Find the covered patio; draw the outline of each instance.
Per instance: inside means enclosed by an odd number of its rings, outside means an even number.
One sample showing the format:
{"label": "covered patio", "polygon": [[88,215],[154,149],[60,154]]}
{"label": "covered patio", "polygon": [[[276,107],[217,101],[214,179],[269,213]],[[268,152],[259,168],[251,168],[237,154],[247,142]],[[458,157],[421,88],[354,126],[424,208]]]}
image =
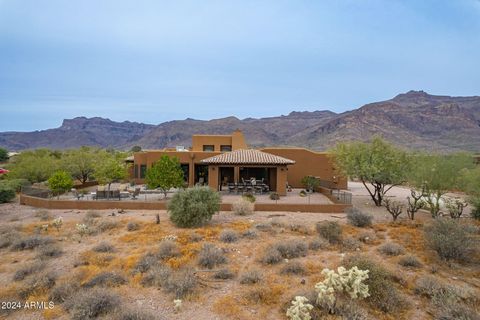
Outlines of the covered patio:
{"label": "covered patio", "polygon": [[294,164],[295,161],[268,153],[252,149],[242,149],[224,153],[201,160],[201,162],[208,165],[209,186],[214,189],[220,191],[227,191],[231,193],[240,193],[249,192],[262,194],[274,191],[283,196],[287,195],[287,175],[288,165]]}

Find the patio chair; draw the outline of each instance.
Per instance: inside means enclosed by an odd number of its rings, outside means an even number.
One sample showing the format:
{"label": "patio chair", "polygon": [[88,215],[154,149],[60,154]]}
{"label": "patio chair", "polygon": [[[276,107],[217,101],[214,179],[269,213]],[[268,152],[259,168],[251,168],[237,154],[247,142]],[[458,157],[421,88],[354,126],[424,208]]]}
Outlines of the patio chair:
{"label": "patio chair", "polygon": [[111,197],[109,198],[113,199],[116,199],[121,200],[120,190],[111,190],[110,193],[111,193],[110,195]]}
{"label": "patio chair", "polygon": [[231,193],[235,191],[236,189],[236,187],[234,183],[228,183],[228,189],[229,193]]}
{"label": "patio chair", "polygon": [[94,198],[96,200],[101,199],[105,199],[106,197],[106,191],[102,190],[97,190],[95,195]]}
{"label": "patio chair", "polygon": [[245,185],[241,183],[240,182],[237,186],[237,193],[243,193],[245,189]]}
{"label": "patio chair", "polygon": [[134,200],[138,199],[137,198],[140,194],[140,188],[137,187],[132,194],[132,199]]}
{"label": "patio chair", "polygon": [[247,181],[245,185],[245,191],[248,192],[252,192],[254,186],[252,185],[251,181]]}

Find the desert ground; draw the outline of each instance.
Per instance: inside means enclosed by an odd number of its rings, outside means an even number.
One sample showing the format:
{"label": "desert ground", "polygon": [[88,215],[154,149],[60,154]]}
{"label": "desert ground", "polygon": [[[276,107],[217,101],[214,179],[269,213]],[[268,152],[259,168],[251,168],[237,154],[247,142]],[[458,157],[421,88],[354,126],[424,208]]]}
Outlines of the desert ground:
{"label": "desert ground", "polygon": [[[347,310],[341,315],[311,315],[315,319],[439,319],[439,296],[430,291],[452,294],[452,305],[464,308],[474,318],[480,294],[480,269],[477,252],[464,263],[442,261],[425,243],[424,228],[432,222],[428,211],[420,211],[415,221],[409,221],[404,213],[395,224],[385,209],[374,207],[362,185],[358,183],[350,183],[354,207],[374,216],[373,225],[365,227],[356,227],[348,223],[345,214],[281,212],[258,212],[241,217],[231,212],[220,212],[204,227],[192,229],[177,228],[169,220],[166,211],[126,211],[110,210],[88,211],[42,210],[12,203],[0,205],[0,301],[54,301],[54,307],[11,310],[1,307],[0,316],[6,319],[90,319],[87,314],[92,311],[88,298],[104,303],[96,307],[109,309],[100,319],[287,319],[285,313],[292,299],[298,295],[314,298],[314,285],[323,279],[321,272],[324,268],[335,269],[353,257],[366,257],[387,272],[385,285],[389,287],[389,296],[377,304],[365,299],[349,303],[356,310]],[[316,224],[326,221],[338,221],[341,227],[341,241],[331,243],[318,234]],[[294,247],[293,251],[277,260],[268,258],[272,248],[281,244]],[[403,201],[409,193],[409,189],[398,187],[391,190],[389,195]],[[462,218],[460,223],[471,225],[473,238],[479,239],[479,224],[468,218]],[[202,252],[206,243],[214,245],[212,256]],[[64,222],[57,230],[51,223],[60,216]],[[77,223],[89,227],[83,236],[78,232]],[[413,257],[416,262],[410,265],[401,261]],[[181,300],[181,306],[175,307],[175,299]],[[156,223],[156,214],[160,216],[160,224]],[[385,244],[395,247],[386,250]],[[426,283],[430,283],[429,292]]]}

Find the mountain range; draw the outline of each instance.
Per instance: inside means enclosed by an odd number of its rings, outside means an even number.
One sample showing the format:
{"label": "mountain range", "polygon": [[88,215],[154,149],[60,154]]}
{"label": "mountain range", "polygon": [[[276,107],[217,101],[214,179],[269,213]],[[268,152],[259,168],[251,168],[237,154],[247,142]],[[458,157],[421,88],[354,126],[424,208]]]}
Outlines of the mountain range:
{"label": "mountain range", "polygon": [[237,128],[243,131],[249,144],[254,147],[271,146],[292,146],[305,147],[317,150],[325,150],[339,141],[347,141],[356,140],[367,141],[374,135],[379,135],[399,146],[411,149],[445,152],[460,151],[480,152],[480,96],[458,97],[431,95],[423,91],[408,91],[389,100],[367,104],[357,109],[341,113],[335,113],[331,111],[293,112],[287,115],[257,119],[253,118],[239,119],[235,117],[207,120],[186,119],[166,122],[155,125],[127,121],[117,122],[97,117],[91,118],[79,117],[72,119],[65,119],[59,128],[30,132],[0,132],[0,146],[15,151],[44,147],[56,149],[74,148],[84,145],[128,149],[135,145],[139,145],[144,149],[157,149],[179,145],[190,146],[192,134],[228,134]]}

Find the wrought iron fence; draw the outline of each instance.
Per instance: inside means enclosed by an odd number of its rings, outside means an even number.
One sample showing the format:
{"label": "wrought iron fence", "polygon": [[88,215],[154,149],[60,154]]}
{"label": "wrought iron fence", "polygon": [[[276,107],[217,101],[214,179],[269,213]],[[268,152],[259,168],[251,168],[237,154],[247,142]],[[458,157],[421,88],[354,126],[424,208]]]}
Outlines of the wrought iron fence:
{"label": "wrought iron fence", "polygon": [[352,194],[349,192],[347,192],[339,190],[331,190],[331,195],[334,197],[341,203],[347,204],[351,204],[352,202]]}
{"label": "wrought iron fence", "polygon": [[50,190],[42,188],[35,187],[29,186],[23,186],[21,189],[21,193],[25,195],[34,197],[43,198],[49,198],[51,197],[51,193]]}

